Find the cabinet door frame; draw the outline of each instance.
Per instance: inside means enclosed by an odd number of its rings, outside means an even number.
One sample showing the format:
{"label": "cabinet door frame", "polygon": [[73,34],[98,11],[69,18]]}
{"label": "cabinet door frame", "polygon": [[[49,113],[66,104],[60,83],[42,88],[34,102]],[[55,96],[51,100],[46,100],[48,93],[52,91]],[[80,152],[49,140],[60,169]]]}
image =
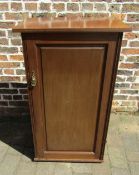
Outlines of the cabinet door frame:
{"label": "cabinet door frame", "polygon": [[[82,33],[52,33],[45,33],[27,34],[29,33],[22,34],[25,63],[27,79],[29,85],[32,72],[34,70],[36,75],[37,81],[37,86],[33,88],[29,88],[29,98],[30,110],[32,125],[33,135],[35,154],[35,160],[53,161],[57,161],[94,162],[101,162],[103,159],[105,145],[110,113],[113,93],[116,75],[119,56],[122,36],[122,33],[100,33]],[[101,85],[100,96],[97,118],[97,123],[95,141],[95,145],[94,150],[95,154],[91,152],[85,152],[53,151],[47,151],[47,142],[45,120],[45,115],[44,104],[42,72],[41,64],[40,47],[51,46],[55,46],[59,47],[64,45],[64,46],[70,46],[83,46],[81,47],[90,46],[104,46],[106,50],[105,58],[106,62],[104,67],[102,81]]]}

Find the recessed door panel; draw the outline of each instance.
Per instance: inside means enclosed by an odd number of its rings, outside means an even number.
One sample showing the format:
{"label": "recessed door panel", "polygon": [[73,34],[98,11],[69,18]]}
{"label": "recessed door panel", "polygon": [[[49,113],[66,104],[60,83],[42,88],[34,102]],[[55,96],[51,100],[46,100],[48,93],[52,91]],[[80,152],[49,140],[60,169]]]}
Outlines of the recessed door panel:
{"label": "recessed door panel", "polygon": [[105,47],[101,46],[99,47],[91,46],[87,47],[41,47],[42,70],[43,82],[43,87],[45,115],[46,126],[47,146],[47,151],[81,151],[92,152],[94,151],[96,127],[98,119],[98,113],[99,99],[101,94],[100,90],[103,79],[103,75],[104,65],[106,60],[105,53]]}

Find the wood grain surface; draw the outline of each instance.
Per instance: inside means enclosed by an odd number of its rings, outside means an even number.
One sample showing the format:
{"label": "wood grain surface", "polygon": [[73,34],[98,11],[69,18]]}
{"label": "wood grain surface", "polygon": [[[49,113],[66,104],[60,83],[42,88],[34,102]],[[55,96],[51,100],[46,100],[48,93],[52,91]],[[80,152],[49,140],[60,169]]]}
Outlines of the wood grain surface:
{"label": "wood grain surface", "polygon": [[[17,31],[21,31],[22,35],[24,53],[25,63],[29,94],[29,101],[33,135],[35,155],[34,156],[34,160],[39,161],[59,161],[82,162],[102,162],[103,160],[105,146],[108,127],[113,94],[119,57],[123,31],[131,31],[130,27],[124,24],[119,20],[112,18],[107,19],[83,18],[78,19],[76,18],[69,19],[65,18],[37,18],[26,20],[12,30]],[[37,81],[36,87],[31,87],[30,84],[32,77],[32,71]]]}
{"label": "wood grain surface", "polygon": [[50,18],[42,17],[40,18],[33,18],[25,19],[24,22],[20,23],[16,26],[13,26],[13,31],[16,32],[28,32],[41,32],[56,31],[69,32],[74,31],[83,32],[81,31],[88,32],[88,31],[95,32],[116,32],[131,31],[131,27],[128,25],[122,22],[122,21],[115,17],[104,18],[86,17],[71,17],[73,18],[65,17],[61,17],[53,18],[55,17]]}
{"label": "wood grain surface", "polygon": [[42,60],[43,80],[44,94],[46,114],[46,126],[48,150],[52,150],[59,151],[57,150],[76,151],[93,151],[95,134],[97,116],[97,112],[99,99],[99,91],[101,83],[101,76],[103,68],[104,58],[104,47],[59,47],[50,47],[46,48],[42,48]]}

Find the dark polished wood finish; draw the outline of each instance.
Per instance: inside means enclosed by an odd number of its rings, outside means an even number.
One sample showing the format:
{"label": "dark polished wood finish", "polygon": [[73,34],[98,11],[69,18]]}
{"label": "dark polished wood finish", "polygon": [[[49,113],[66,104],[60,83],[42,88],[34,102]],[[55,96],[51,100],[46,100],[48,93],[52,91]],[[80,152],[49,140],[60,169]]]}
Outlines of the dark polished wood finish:
{"label": "dark polished wood finish", "polygon": [[[60,20],[62,19],[42,19],[32,19],[28,20],[13,29],[16,31],[21,31],[22,35],[23,44],[27,79],[29,87],[29,99],[35,152],[35,160],[48,161],[61,161],[84,162],[101,162],[103,158],[110,112],[116,74],[122,37],[122,32],[130,30],[128,26],[119,21],[117,25],[110,23],[111,19],[103,19],[99,22],[92,19],[81,19],[78,22],[76,18]],[[70,25],[72,22],[76,22],[74,26]]]}

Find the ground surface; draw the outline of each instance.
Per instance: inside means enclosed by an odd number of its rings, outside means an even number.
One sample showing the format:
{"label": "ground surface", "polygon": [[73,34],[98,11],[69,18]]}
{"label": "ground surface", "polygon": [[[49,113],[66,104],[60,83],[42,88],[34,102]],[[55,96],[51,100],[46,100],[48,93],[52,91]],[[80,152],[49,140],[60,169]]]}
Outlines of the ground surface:
{"label": "ground surface", "polygon": [[30,159],[34,156],[33,155],[32,138],[30,126],[28,120],[23,119],[12,118],[0,119],[0,175],[139,175],[139,116],[132,115],[126,114],[111,114],[111,118],[110,122],[106,148],[105,153],[104,163],[99,164],[87,163],[62,163],[34,162]]}

